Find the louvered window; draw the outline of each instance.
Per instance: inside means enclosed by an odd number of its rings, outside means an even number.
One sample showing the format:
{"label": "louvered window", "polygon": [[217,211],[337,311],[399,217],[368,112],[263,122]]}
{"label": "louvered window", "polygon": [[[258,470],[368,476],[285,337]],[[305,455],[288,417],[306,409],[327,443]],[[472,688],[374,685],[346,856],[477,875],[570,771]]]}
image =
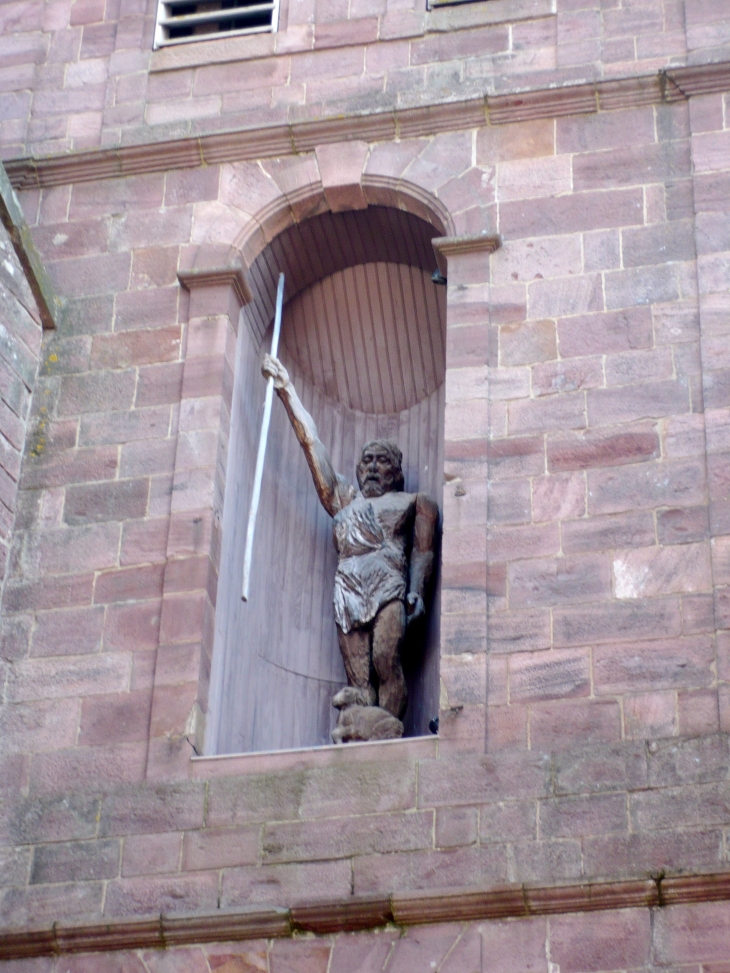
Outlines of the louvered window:
{"label": "louvered window", "polygon": [[278,15],[278,0],[263,2],[259,0],[206,0],[202,3],[189,0],[159,0],[155,47],[159,47],[231,36],[275,31]]}

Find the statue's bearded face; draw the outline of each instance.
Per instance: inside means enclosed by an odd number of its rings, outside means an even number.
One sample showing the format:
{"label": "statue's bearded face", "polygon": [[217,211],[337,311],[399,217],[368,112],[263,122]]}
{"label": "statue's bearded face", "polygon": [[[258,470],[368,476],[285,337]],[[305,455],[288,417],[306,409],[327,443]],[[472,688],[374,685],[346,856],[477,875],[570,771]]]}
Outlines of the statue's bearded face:
{"label": "statue's bearded face", "polygon": [[390,450],[384,446],[372,443],[367,445],[363,450],[360,462],[357,468],[357,479],[362,495],[369,498],[381,496],[388,492],[403,489],[403,475],[399,464],[395,463]]}

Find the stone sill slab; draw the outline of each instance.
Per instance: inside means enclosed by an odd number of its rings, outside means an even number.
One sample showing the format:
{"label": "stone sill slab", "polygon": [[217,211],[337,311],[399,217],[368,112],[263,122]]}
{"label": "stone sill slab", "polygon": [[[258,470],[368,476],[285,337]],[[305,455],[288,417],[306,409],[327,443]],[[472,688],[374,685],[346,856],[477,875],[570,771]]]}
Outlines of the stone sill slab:
{"label": "stone sill slab", "polygon": [[656,74],[528,90],[455,102],[445,102],[407,109],[329,117],[315,121],[261,127],[181,139],[36,158],[28,157],[5,161],[5,169],[16,191],[177,169],[284,156],[312,151],[316,146],[354,140],[376,142],[435,135],[440,132],[636,107],[642,105],[677,102],[693,96],[730,90],[730,61],[666,69]]}
{"label": "stone sill slab", "polygon": [[277,772],[364,762],[432,759],[438,757],[438,736],[425,736],[391,740],[366,742],[297,749],[208,756],[192,756],[191,761],[191,778],[208,780],[213,778]]}
{"label": "stone sill slab", "polygon": [[205,915],[141,918],[76,926],[54,923],[51,927],[8,930],[0,934],[0,960],[5,960],[71,953],[166,947],[211,942],[290,937],[299,932],[321,935],[378,928],[391,924],[406,926],[430,923],[474,921],[632,908],[654,908],[701,902],[730,900],[730,872],[722,873],[546,887],[506,886],[482,890],[449,890],[393,894],[387,897],[353,897],[345,900],[323,901],[286,908],[264,907]]}

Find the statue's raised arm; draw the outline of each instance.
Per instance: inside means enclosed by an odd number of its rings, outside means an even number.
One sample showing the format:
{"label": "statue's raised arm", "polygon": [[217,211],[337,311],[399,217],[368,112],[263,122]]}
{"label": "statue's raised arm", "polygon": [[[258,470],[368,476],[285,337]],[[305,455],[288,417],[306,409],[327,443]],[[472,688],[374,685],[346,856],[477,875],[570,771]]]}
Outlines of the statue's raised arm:
{"label": "statue's raised arm", "polygon": [[329,514],[333,516],[351,501],[355,494],[355,489],[340,475],[334,469],[329,453],[319,438],[316,426],[313,419],[301,402],[286,369],[278,359],[266,354],[262,366],[262,373],[266,379],[273,378],[275,388],[286,410],[297,438],[304,451],[320,501]]}

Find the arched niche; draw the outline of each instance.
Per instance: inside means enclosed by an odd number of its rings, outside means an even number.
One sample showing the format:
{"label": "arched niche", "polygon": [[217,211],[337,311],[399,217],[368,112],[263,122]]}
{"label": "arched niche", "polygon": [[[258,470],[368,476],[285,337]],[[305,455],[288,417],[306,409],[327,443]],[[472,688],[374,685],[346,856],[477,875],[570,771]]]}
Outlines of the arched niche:
{"label": "arched niche", "polygon": [[[280,402],[275,396],[254,551],[250,600],[243,604],[240,594],[244,542],[265,387],[260,371],[261,359],[270,346],[276,283],[280,269],[287,275],[280,354],[339,471],[352,480],[363,443],[378,436],[396,439],[403,453],[406,490],[427,492],[441,505],[442,475],[445,290],[430,280],[436,263],[431,241],[440,231],[419,217],[388,207],[372,206],[362,211],[318,215],[281,233],[260,254],[249,270],[254,299],[244,308],[239,336],[224,510],[210,707],[206,751],[211,754],[295,748],[329,744],[337,714],[330,704],[333,694],[346,683],[331,609],[335,561],[330,518],[319,504],[306,462]],[[438,713],[438,581],[435,577],[429,620],[409,640],[403,656],[409,685],[406,735],[427,734],[429,720]]]}

